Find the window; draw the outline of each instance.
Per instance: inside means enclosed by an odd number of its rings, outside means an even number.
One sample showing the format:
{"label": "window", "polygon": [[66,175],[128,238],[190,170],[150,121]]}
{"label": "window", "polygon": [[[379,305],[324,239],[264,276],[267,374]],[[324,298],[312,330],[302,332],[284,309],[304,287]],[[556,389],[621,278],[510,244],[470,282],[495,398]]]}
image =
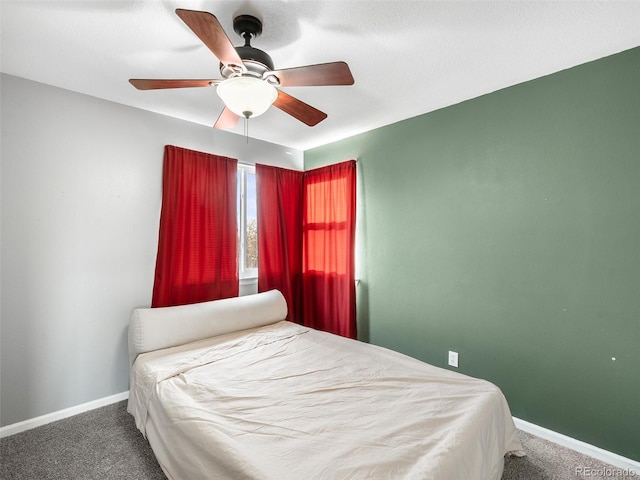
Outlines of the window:
{"label": "window", "polygon": [[239,231],[238,240],[238,257],[239,275],[240,279],[253,278],[257,278],[258,258],[257,225],[257,207],[255,166],[250,165],[238,164],[237,188],[238,194],[238,227]]}

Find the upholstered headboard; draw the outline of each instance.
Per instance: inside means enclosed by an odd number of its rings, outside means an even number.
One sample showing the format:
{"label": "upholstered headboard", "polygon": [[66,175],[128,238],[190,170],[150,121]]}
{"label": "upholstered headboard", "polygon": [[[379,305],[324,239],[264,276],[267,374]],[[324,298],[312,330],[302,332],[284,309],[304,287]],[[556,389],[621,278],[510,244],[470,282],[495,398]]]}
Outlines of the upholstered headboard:
{"label": "upholstered headboard", "polygon": [[128,340],[130,365],[132,365],[138,354],[179,345],[206,338],[274,323],[285,319],[287,315],[287,304],[282,294],[277,289],[263,293],[181,306],[154,308],[140,308],[133,310],[130,318]]}

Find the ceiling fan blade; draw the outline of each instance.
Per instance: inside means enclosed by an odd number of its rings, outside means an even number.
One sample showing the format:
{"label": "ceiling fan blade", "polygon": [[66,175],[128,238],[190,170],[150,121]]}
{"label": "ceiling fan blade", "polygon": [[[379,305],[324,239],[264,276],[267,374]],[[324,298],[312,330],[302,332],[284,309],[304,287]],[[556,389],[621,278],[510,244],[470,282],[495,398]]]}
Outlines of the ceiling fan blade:
{"label": "ceiling fan blade", "polygon": [[333,62],[328,63],[304,66],[267,72],[266,76],[275,75],[279,80],[279,85],[284,87],[291,86],[317,86],[340,85],[354,85],[354,80],[348,65],[344,62]]}
{"label": "ceiling fan blade", "polygon": [[218,118],[215,124],[214,123],[214,128],[226,130],[235,127],[240,117],[234,113],[226,107],[225,107]]}
{"label": "ceiling fan blade", "polygon": [[291,96],[280,90],[278,90],[278,96],[273,105],[288,114],[301,121],[309,126],[314,126],[323,120],[327,118],[327,114],[307,104],[296,98]]}
{"label": "ceiling fan blade", "polygon": [[197,11],[182,9],[176,9],[176,13],[184,22],[200,39],[214,54],[224,65],[236,65],[240,67],[244,70],[245,68],[243,63],[235,48],[217,19],[214,15],[208,12]]}
{"label": "ceiling fan blade", "polygon": [[130,79],[129,82],[136,88],[140,90],[164,89],[179,88],[202,87],[209,87],[221,82],[219,79]]}

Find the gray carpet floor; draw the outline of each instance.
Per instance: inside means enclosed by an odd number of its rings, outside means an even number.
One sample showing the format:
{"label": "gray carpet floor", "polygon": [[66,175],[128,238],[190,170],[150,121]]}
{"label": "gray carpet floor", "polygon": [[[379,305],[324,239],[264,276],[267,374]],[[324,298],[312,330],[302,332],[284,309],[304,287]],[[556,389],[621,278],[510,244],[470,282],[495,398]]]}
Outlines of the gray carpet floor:
{"label": "gray carpet floor", "polygon": [[[133,418],[126,411],[126,400],[1,439],[0,444],[0,478],[4,480],[84,479],[88,480],[111,479],[166,480],[147,442],[136,428]],[[533,479],[556,480],[574,480],[578,479],[601,480],[613,478],[611,470],[615,468],[568,449],[523,432],[519,432],[527,456],[522,458],[506,458],[502,480],[528,480]]]}

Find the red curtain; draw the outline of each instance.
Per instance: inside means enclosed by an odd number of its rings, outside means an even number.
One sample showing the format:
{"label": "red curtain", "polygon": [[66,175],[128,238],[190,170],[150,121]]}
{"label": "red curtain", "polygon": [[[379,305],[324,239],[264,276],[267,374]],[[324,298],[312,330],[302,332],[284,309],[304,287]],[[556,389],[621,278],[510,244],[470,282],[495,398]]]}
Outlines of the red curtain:
{"label": "red curtain", "polygon": [[302,224],[303,172],[256,164],[258,236],[258,292],[277,289],[283,293],[288,305],[288,321],[302,323]]}
{"label": "red curtain", "polygon": [[171,146],[165,146],[163,173],[162,207],[160,221],[158,249],[152,303],[152,307],[178,305],[238,296],[236,187],[237,160]]}
{"label": "red curtain", "polygon": [[303,275],[304,321],[305,325],[351,338],[356,338],[355,261],[354,257],[355,243],[356,187],[356,161],[349,161],[305,172],[304,181],[303,238]]}
{"label": "red curtain", "polygon": [[354,262],[356,182],[356,165],[354,160],[305,172],[256,165],[258,192],[258,230],[259,248],[258,291],[279,288],[289,303],[290,320],[322,330],[352,338],[357,338]]}

